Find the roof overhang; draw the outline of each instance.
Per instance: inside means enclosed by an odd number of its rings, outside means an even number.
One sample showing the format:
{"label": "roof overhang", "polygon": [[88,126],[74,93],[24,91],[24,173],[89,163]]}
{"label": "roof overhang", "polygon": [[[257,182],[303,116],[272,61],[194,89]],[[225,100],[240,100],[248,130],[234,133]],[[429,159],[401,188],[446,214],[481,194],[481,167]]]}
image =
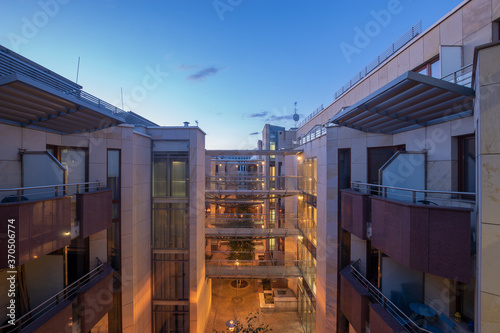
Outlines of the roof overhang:
{"label": "roof overhang", "polygon": [[468,87],[409,71],[399,77],[355,104],[331,118],[330,122],[343,126],[366,132],[392,134],[406,131],[472,115],[473,107],[474,90]]}
{"label": "roof overhang", "polygon": [[79,133],[93,131],[117,125],[124,122],[121,117],[102,107],[77,96],[84,91],[78,90],[66,93],[55,89],[45,84],[18,73],[0,77],[0,122],[24,127],[65,134]]}

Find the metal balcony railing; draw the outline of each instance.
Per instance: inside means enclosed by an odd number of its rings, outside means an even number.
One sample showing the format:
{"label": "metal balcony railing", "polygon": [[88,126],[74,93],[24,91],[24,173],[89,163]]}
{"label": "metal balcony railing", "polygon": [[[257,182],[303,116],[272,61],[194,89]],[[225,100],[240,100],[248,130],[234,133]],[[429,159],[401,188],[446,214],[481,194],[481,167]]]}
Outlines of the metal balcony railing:
{"label": "metal balcony railing", "polygon": [[[257,265],[262,266],[269,266],[273,262],[275,266],[279,262],[288,262],[297,260],[297,252],[285,251],[206,251],[206,258],[211,258],[207,261],[219,263],[222,261],[228,261],[227,265],[233,264],[247,266]],[[227,259],[232,257],[235,258],[241,258],[239,259]],[[247,259],[245,258],[252,258],[254,259]]]}
{"label": "metal balcony railing", "polygon": [[300,177],[294,176],[260,176],[226,175],[221,175],[217,176],[206,176],[206,190],[213,191],[299,191],[299,185]]}
{"label": "metal balcony railing", "polygon": [[299,189],[304,192],[308,194],[315,195],[317,195],[317,181],[315,178],[306,176],[304,177],[300,177],[299,182]]}
{"label": "metal balcony railing", "polygon": [[31,65],[13,57],[4,52],[0,51],[0,77],[16,73],[21,74],[31,79],[35,80],[61,92],[91,104],[102,110],[105,110],[118,115],[126,112],[78,88],[78,84],[71,84],[53,75],[49,72],[45,72]]}
{"label": "metal balcony railing", "polygon": [[208,277],[246,277],[250,278],[267,277],[285,278],[290,277],[300,277],[302,274],[298,266],[300,261],[296,260],[218,260],[206,260],[206,272]]}
{"label": "metal balcony railing", "polygon": [[370,302],[375,303],[382,305],[386,311],[396,319],[407,332],[416,333],[420,333],[425,332],[429,333],[431,332],[419,326],[409,317],[378,289],[369,282],[356,268],[359,263],[359,260],[346,268],[354,279],[356,279],[362,286],[365,289],[369,292],[370,296]]}
{"label": "metal balcony railing", "polygon": [[102,189],[102,183],[98,181],[93,182],[77,183],[50,185],[29,187],[25,187],[4,189],[0,189],[0,202],[5,203],[18,202],[32,200],[39,200],[57,197],[70,196],[80,193],[97,191]]}
{"label": "metal balcony railing", "polygon": [[104,263],[99,263],[101,264],[82,277],[59,292],[31,310],[15,320],[14,325],[5,325],[0,327],[0,331],[8,333],[13,332],[19,332],[23,329],[55,308],[64,301],[73,301],[79,290],[90,284],[96,280],[100,279],[101,275],[104,271]]}
{"label": "metal balcony railing", "polygon": [[458,70],[443,77],[441,79],[446,81],[461,85],[471,88],[472,80],[472,74],[473,64],[469,64],[459,69]]}
{"label": "metal balcony railing", "polygon": [[279,214],[275,215],[267,214],[238,214],[229,213],[225,214],[218,214],[208,215],[205,220],[207,228],[296,228],[298,224],[298,219],[296,215],[292,214]]}
{"label": "metal balcony railing", "polygon": [[445,206],[471,208],[475,209],[475,200],[476,194],[471,192],[444,191],[434,190],[423,190],[404,188],[366,183],[356,182],[351,182],[351,189],[376,196],[410,202],[414,204],[439,205]]}

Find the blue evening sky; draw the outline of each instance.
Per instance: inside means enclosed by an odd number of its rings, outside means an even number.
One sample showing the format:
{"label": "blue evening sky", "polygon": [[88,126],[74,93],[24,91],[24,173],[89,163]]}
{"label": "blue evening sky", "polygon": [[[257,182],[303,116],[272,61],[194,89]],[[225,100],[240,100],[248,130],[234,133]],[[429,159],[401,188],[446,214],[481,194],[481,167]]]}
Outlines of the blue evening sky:
{"label": "blue evening sky", "polygon": [[[87,0],[0,0],[0,44],[72,80],[76,79],[78,57],[81,57],[78,83],[88,92],[121,108],[121,88],[124,95],[124,107],[164,126],[181,126],[183,121],[196,122],[207,133],[206,146],[211,149],[239,149],[254,148],[265,122],[290,128],[295,124],[291,118],[295,101],[302,118],[322,104],[326,107],[333,101],[337,90],[421,18],[424,30],[459,4],[461,0],[391,0],[387,1],[265,0]],[[356,31],[372,28],[369,39],[356,44]],[[341,48],[349,45],[358,50],[347,55]],[[378,13],[379,24],[372,13]]]}

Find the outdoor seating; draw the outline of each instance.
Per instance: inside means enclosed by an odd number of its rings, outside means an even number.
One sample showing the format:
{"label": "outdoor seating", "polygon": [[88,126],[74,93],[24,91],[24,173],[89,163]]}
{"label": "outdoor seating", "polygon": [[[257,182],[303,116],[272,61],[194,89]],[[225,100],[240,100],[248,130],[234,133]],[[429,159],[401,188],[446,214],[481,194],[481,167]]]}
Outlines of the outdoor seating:
{"label": "outdoor seating", "polygon": [[[426,325],[425,324],[424,328],[432,332],[441,333],[450,333],[452,332],[455,325],[455,323],[450,319],[443,314],[441,313],[439,317],[439,320],[436,326]],[[445,327],[445,330],[440,329],[440,327]]]}

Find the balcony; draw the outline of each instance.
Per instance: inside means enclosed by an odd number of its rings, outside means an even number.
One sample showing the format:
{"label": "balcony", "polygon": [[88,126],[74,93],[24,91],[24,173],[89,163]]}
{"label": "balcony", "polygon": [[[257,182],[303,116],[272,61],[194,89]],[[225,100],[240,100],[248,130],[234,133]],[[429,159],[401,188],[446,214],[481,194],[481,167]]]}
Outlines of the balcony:
{"label": "balcony", "polygon": [[84,237],[96,232],[107,228],[111,222],[111,194],[109,190],[102,190],[100,182],[67,184],[5,189],[0,189],[0,215],[6,218],[6,223],[1,224],[0,237],[6,240],[10,237],[15,240],[16,257],[14,262],[8,261],[7,241],[1,241],[2,253],[0,257],[0,269],[23,264],[59,249],[70,244],[72,238],[79,236]]}
{"label": "balcony", "polygon": [[104,263],[94,269],[41,304],[21,316],[14,322],[14,326],[8,325],[0,327],[0,331],[8,333],[15,332],[67,332],[72,331],[85,332],[89,332],[96,323],[112,308],[113,302],[113,270],[108,264]]}
{"label": "balcony", "polygon": [[365,333],[366,322],[368,318],[368,303],[370,294],[354,277],[345,270],[340,272],[341,276],[340,286],[341,290],[341,300],[340,302],[341,310],[357,333]]}
{"label": "balcony", "polygon": [[367,224],[370,218],[370,195],[359,191],[347,190],[341,190],[341,222],[342,228],[359,238],[363,240],[367,240]]}
{"label": "balcony", "polygon": [[385,296],[360,273],[357,268],[358,261],[345,268],[341,273],[341,310],[354,328],[358,333],[365,332],[365,328],[369,323],[369,329],[370,333],[403,332],[421,333],[429,331],[418,325],[406,314]]}
{"label": "balcony", "polygon": [[284,278],[301,277],[302,274],[299,268],[299,260],[206,260],[206,276],[213,278],[266,278]]}
{"label": "balcony", "polygon": [[261,238],[294,236],[301,234],[297,228],[298,220],[296,216],[291,214],[280,214],[276,215],[264,214],[231,214],[219,214],[209,215],[206,219],[206,225],[205,234],[207,238],[220,237],[229,237],[233,236],[242,237],[257,237]]}
{"label": "balcony", "polygon": [[476,202],[467,199],[475,197],[473,193],[417,190],[358,183],[352,183],[356,190],[364,187],[364,192],[372,195],[370,199],[371,209],[372,245],[395,260],[412,269],[466,283],[470,282],[471,274],[471,263],[473,231],[475,225],[472,212]]}
{"label": "balcony", "polygon": [[77,209],[77,219],[80,223],[80,237],[85,238],[91,235],[111,227],[112,223],[112,191],[108,189],[109,190],[100,190],[92,192],[76,193]]}
{"label": "balcony", "polygon": [[245,195],[249,196],[256,195],[263,196],[271,194],[285,196],[300,194],[299,185],[300,177],[290,176],[253,176],[231,175],[224,174],[219,176],[206,176],[206,195]]}

